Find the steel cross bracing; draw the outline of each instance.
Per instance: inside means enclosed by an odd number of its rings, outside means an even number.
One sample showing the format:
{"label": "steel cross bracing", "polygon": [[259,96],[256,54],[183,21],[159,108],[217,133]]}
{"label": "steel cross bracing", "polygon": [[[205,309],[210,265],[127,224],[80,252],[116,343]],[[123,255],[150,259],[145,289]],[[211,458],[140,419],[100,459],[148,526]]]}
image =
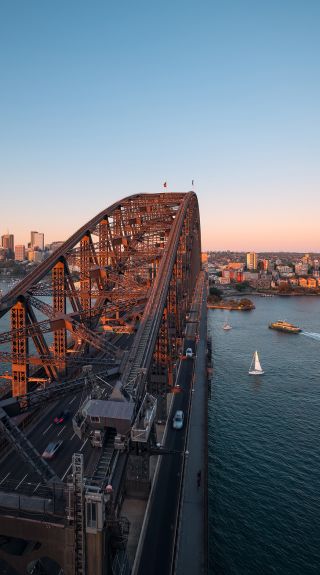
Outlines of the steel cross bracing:
{"label": "steel cross bracing", "polygon": [[[0,305],[0,316],[11,310],[12,329],[8,332],[0,334],[0,345],[11,342],[12,394],[17,395],[28,392],[30,376],[34,381],[35,375],[29,371],[28,365],[39,366],[50,381],[65,377],[71,364],[75,364],[76,355],[87,354],[89,349],[96,349],[118,359],[121,355],[112,344],[113,334],[134,332],[143,312],[155,274],[183,196],[182,194],[156,194],[152,196],[142,195],[133,196],[116,203],[86,224],[5,296]],[[8,349],[0,350],[0,361],[8,361]],[[50,345],[46,334],[53,333],[54,345]],[[36,348],[36,353],[30,353],[32,347]],[[39,312],[48,318],[39,317]],[[52,298],[52,303],[46,300]]]}
{"label": "steel cross bracing", "polygon": [[[184,233],[184,225],[189,211],[193,209],[195,213],[193,215],[195,229],[191,231],[198,233],[197,260],[197,266],[194,271],[198,273],[200,266],[200,235],[198,206],[192,206],[192,200],[196,202],[196,196],[191,193],[185,196],[172,226],[171,232],[158,269],[156,279],[153,285],[135,341],[128,360],[126,368],[122,379],[124,388],[135,397],[140,397],[144,389],[144,381],[154,353],[155,345],[163,316],[173,271],[175,265],[178,257],[179,241],[187,242]],[[190,284],[194,284],[194,279]]]}

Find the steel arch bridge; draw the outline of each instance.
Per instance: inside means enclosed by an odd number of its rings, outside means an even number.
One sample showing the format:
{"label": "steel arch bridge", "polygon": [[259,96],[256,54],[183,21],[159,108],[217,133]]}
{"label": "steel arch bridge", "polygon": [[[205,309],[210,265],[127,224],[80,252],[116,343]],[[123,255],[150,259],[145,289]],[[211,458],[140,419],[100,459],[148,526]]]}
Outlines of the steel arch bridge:
{"label": "steel arch bridge", "polygon": [[[76,232],[41,264],[1,299],[0,318],[6,315],[11,323],[11,329],[0,334],[0,362],[12,367],[1,377],[12,386],[0,399],[0,447],[13,447],[27,465],[30,475],[41,483],[37,504],[50,507],[50,515],[65,523],[66,537],[51,523],[51,535],[60,545],[52,559],[65,563],[65,573],[75,575],[100,573],[97,567],[102,551],[97,543],[95,558],[85,558],[86,549],[95,535],[92,528],[85,530],[88,505],[100,505],[100,514],[106,515],[105,526],[117,538],[126,539],[126,525],[119,513],[123,490],[131,488],[139,476],[139,486],[147,494],[150,484],[148,458],[152,453],[161,454],[155,442],[155,423],[156,412],[166,418],[166,395],[174,390],[177,364],[181,358],[187,322],[201,270],[201,243],[198,201],[195,192],[179,193],[138,194],[124,198],[101,212]],[[100,378],[112,390],[103,396],[103,410],[111,421],[113,409],[119,414],[115,433],[101,443],[101,455],[89,477],[84,466],[83,453],[72,455],[72,477],[67,478],[41,458],[40,454],[11,416],[39,407],[68,393],[74,394],[88,384],[99,385]],[[6,522],[0,535],[12,538],[18,521],[20,535],[28,541],[30,525],[24,517],[19,498],[19,520],[15,509],[11,521],[9,509],[5,510]],[[73,420],[74,432],[82,439],[88,437],[92,431],[85,416],[89,400],[84,411],[79,410]],[[114,495],[114,505],[110,510],[104,491],[117,467],[122,478]],[[19,494],[21,482],[7,484],[5,477],[0,483],[0,498],[12,490]],[[35,526],[34,538],[46,545],[50,539]],[[59,508],[51,510],[52,500],[59,503]],[[27,501],[29,494],[27,486],[23,501]],[[91,396],[98,400],[94,403],[99,405],[100,395]],[[31,495],[28,510],[34,504]],[[7,558],[0,548],[0,558]]]}
{"label": "steel arch bridge", "polygon": [[[86,363],[121,366],[123,385],[135,393],[138,371],[142,369],[166,376],[167,385],[172,385],[172,374],[181,342],[186,314],[201,265],[200,223],[197,196],[191,192],[184,194],[149,194],[129,196],[104,210],[73,234],[66,242],[8,293],[2,300],[0,306],[0,317],[8,313],[11,317],[11,330],[0,334],[0,361],[11,365],[11,373],[5,375],[12,381],[12,396],[22,396],[30,391],[32,382],[37,381],[41,384],[64,380],[75,375],[80,364]],[[125,334],[131,345],[131,351],[126,353],[118,343],[122,338],[118,334]],[[144,338],[149,345],[141,345]]]}

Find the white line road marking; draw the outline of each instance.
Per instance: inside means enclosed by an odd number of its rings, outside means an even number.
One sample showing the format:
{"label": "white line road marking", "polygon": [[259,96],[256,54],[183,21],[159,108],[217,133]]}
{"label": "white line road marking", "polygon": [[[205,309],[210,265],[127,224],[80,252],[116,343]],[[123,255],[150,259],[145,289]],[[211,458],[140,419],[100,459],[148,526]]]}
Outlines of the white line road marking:
{"label": "white line road marking", "polygon": [[75,437],[75,433],[74,432],[70,439],[70,441]]}
{"label": "white line road marking", "polygon": [[39,482],[33,492],[34,494],[36,492],[41,483]]}
{"label": "white line road marking", "polygon": [[80,449],[81,452],[87,442],[88,441],[88,437],[82,445]]}
{"label": "white line road marking", "polygon": [[43,433],[44,436],[50,428],[51,428],[53,424],[51,423],[48,427]]}
{"label": "white line road marking", "polygon": [[0,481],[0,485],[5,481],[10,474],[12,472],[8,472],[6,476]]}
{"label": "white line road marking", "polygon": [[70,463],[70,464],[66,470],[66,471],[62,477],[61,479],[64,480],[65,477],[70,469],[72,465],[72,463]]}
{"label": "white line road marking", "polygon": [[26,478],[28,474],[26,474],[16,487],[15,489],[16,491],[23,482]]}
{"label": "white line road marking", "polygon": [[76,399],[76,395],[69,403],[68,405],[71,405]]}
{"label": "white line road marking", "polygon": [[59,436],[63,431],[65,429],[66,425],[64,425],[61,429],[57,435]]}

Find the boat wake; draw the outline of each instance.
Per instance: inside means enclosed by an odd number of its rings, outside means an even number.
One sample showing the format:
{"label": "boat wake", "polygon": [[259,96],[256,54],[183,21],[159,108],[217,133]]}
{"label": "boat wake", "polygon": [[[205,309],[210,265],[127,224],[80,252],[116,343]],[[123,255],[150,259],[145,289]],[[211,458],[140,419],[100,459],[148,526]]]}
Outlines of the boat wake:
{"label": "boat wake", "polygon": [[301,334],[313,339],[316,340],[320,341],[320,333],[308,332],[302,331]]}

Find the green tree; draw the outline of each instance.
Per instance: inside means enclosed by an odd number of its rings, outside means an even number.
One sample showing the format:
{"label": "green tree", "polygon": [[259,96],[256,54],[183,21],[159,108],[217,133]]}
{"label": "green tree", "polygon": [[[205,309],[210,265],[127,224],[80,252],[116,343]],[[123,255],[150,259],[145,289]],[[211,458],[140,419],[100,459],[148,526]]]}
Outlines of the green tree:
{"label": "green tree", "polygon": [[240,292],[244,291],[250,287],[250,285],[248,281],[242,281],[244,282],[240,282],[236,283],[234,287]]}
{"label": "green tree", "polygon": [[218,288],[214,286],[211,286],[209,289],[209,295],[211,296],[215,296],[221,299],[222,293],[222,291]]}

